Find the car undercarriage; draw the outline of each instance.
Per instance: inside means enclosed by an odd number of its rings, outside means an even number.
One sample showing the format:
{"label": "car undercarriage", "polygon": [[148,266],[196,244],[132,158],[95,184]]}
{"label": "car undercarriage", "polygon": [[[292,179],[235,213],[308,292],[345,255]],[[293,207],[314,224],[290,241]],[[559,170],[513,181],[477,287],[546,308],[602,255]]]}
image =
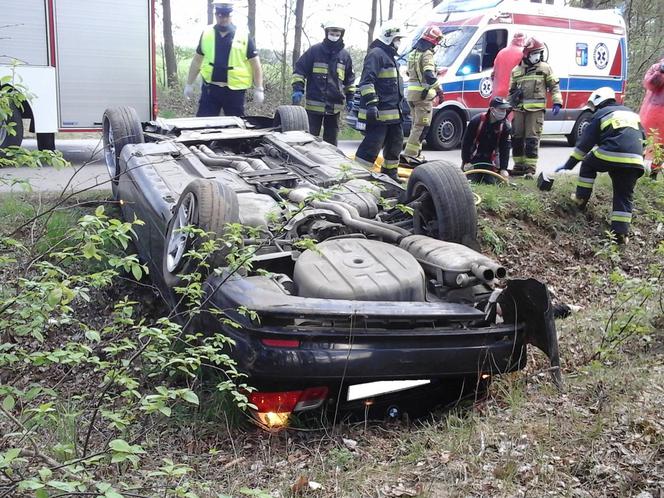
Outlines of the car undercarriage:
{"label": "car undercarriage", "polygon": [[[284,413],[313,408],[328,400],[346,396],[349,385],[387,380],[465,378],[478,378],[524,368],[528,342],[546,352],[555,367],[559,364],[555,326],[547,287],[534,279],[508,279],[508,269],[477,251],[476,212],[469,184],[457,167],[441,160],[415,167],[406,187],[388,177],[356,165],[338,149],[309,134],[305,112],[300,108],[282,105],[274,118],[194,118],[137,123],[129,108],[109,109],[104,116],[105,150],[115,198],[120,201],[125,219],[143,219],[135,238],[139,253],[149,266],[153,281],[174,307],[180,299],[175,290],[200,266],[192,255],[205,238],[186,229],[192,225],[225,241],[208,257],[202,309],[190,325],[199,332],[225,334],[235,342],[230,355],[260,393],[251,398],[260,411]],[[301,393],[297,396],[266,396],[272,393]],[[219,315],[235,321],[233,327]]]}

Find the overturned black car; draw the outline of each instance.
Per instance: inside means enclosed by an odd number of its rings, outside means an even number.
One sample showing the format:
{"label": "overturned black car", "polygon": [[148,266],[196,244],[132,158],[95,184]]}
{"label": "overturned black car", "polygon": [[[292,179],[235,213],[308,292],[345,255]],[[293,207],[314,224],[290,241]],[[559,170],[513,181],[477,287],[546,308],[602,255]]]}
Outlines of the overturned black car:
{"label": "overturned black car", "polygon": [[[476,251],[476,210],[469,184],[456,166],[440,160],[415,167],[406,188],[385,176],[354,165],[340,150],[308,134],[307,116],[301,107],[281,106],[274,117],[226,117],[158,120],[141,124],[132,108],[109,108],[103,118],[105,154],[115,198],[121,201],[123,216],[130,221],[135,216],[146,223],[137,228],[136,244],[142,258],[149,264],[153,280],[174,306],[179,297],[172,291],[193,268],[189,251],[196,245],[196,237],[181,228],[192,225],[221,236],[230,222],[252,227],[258,235],[244,240],[244,249],[253,248],[251,270],[230,272],[223,253],[205,282],[204,310],[196,319],[196,331],[227,334],[236,343],[230,354],[257,389],[250,398],[267,424],[283,423],[283,414],[314,408],[332,399],[340,405],[366,401],[367,394],[353,388],[383,380],[435,384],[453,378],[471,383],[492,375],[524,368],[528,343],[547,353],[553,365],[558,365],[557,339],[547,287],[534,280],[509,280],[505,268]],[[242,326],[237,328],[224,325],[219,310]]]}

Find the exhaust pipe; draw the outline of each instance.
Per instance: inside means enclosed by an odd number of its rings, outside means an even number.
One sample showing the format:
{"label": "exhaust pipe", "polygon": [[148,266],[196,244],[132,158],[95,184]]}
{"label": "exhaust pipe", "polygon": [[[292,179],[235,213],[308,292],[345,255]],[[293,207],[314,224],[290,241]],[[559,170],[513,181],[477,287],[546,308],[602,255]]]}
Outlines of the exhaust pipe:
{"label": "exhaust pipe", "polygon": [[507,270],[501,265],[487,257],[463,245],[439,240],[419,235],[411,235],[401,240],[399,245],[415,257],[420,263],[428,274],[433,275],[446,286],[455,287],[467,287],[478,282],[491,283],[497,278],[502,279],[507,276]]}

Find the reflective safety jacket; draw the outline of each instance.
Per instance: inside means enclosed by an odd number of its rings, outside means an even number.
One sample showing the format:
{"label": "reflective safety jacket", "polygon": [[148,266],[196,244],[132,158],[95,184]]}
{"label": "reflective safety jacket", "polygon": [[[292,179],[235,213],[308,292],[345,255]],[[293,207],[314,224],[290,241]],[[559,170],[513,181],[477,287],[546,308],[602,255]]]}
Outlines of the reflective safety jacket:
{"label": "reflective safety jacket", "polygon": [[[245,90],[251,88],[253,84],[253,74],[251,66],[247,57],[248,33],[237,30],[232,34],[225,35],[227,36],[234,36],[228,57],[228,71],[227,84],[230,89],[235,90]],[[200,44],[203,56],[200,72],[201,76],[205,82],[209,83],[213,82],[213,73],[216,60],[216,41],[217,33],[212,24],[206,28],[202,35]]]}
{"label": "reflective safety jacket", "polygon": [[602,107],[595,112],[592,120],[585,129],[566,164],[566,169],[572,169],[576,163],[584,158],[589,152],[599,159],[604,161],[612,166],[643,169],[643,155],[645,134],[638,115],[625,106],[616,104]]}
{"label": "reflective safety jacket", "polygon": [[511,71],[508,101],[515,110],[526,111],[541,111],[546,109],[546,102],[547,90],[551,93],[553,103],[562,105],[562,97],[559,86],[559,80],[554,75],[551,68],[546,62],[540,62],[533,65],[529,65],[523,61]]}
{"label": "reflective safety jacket", "polygon": [[435,74],[435,66],[433,57],[434,53],[432,49],[423,51],[417,50],[413,50],[409,56],[408,65],[408,72],[409,78],[407,87],[406,100],[414,102],[425,100],[432,100],[436,95],[435,86],[438,80],[432,75],[433,81],[428,81],[425,73],[429,70],[430,74]]}
{"label": "reflective safety jacket", "polygon": [[355,91],[353,67],[351,57],[345,49],[342,41],[334,42],[325,41],[312,46],[297,60],[292,78],[292,85],[293,91],[305,91],[306,82],[306,93],[305,106],[306,110],[316,114],[333,114],[340,113],[344,107],[346,100],[352,100]]}
{"label": "reflective safety jacket", "polygon": [[400,107],[403,96],[402,81],[397,69],[395,59],[397,52],[391,45],[387,45],[379,40],[374,40],[370,46],[365,59],[359,87],[361,98],[358,118],[362,121],[366,121],[366,108],[370,105],[376,105],[378,109],[378,118],[379,122],[387,124],[402,122]]}

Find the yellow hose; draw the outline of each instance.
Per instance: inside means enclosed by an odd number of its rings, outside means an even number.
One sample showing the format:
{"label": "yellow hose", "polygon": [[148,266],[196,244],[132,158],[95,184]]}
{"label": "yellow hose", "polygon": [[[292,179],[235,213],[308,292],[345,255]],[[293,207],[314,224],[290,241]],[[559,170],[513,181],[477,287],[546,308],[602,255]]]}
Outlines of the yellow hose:
{"label": "yellow hose", "polygon": [[475,174],[486,174],[494,177],[500,180],[505,183],[509,183],[508,179],[493,171],[484,169],[473,169],[464,172],[464,175]]}

